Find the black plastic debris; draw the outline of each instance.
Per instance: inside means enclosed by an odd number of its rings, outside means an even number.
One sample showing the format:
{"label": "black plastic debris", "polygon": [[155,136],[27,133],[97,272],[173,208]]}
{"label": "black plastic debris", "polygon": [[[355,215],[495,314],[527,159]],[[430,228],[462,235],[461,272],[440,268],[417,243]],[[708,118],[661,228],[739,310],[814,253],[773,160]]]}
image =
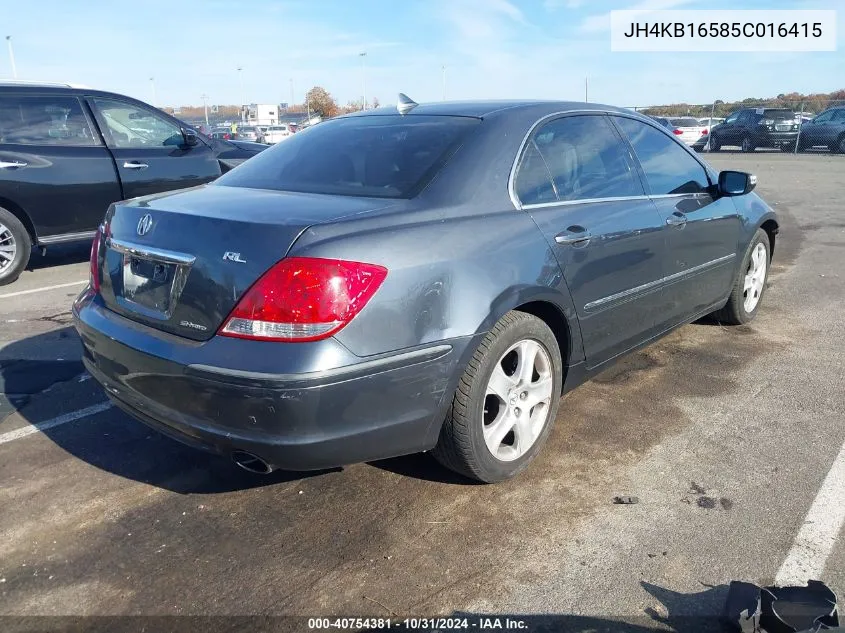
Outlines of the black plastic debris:
{"label": "black plastic debris", "polygon": [[624,505],[628,505],[635,504],[639,503],[639,498],[635,496],[616,496],[611,500],[615,504]]}
{"label": "black plastic debris", "polygon": [[833,591],[820,581],[810,580],[806,587],[760,587],[750,583],[735,581],[730,584],[723,617],[731,627],[744,633],[817,633],[827,631],[836,631],[845,633],[845,628],[840,628],[836,596]]}

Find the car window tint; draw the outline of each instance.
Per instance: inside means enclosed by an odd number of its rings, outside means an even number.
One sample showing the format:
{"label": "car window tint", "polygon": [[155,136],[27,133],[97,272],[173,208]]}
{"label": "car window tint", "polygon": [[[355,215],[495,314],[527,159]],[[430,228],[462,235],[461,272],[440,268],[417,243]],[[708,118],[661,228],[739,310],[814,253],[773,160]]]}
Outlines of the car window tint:
{"label": "car window tint", "polygon": [[77,98],[66,96],[23,96],[9,95],[0,100],[0,143],[35,145],[66,146],[89,146],[99,144],[99,140],[94,135]]}
{"label": "car window tint", "polygon": [[732,123],[736,122],[739,118],[740,112],[736,112],[738,113],[733,113],[728,116],[725,120],[724,123]]}
{"label": "car window tint", "polygon": [[164,118],[145,108],[121,101],[96,98],[94,102],[99,121],[112,147],[119,148],[147,148],[182,145],[184,141],[180,128]]}
{"label": "car window tint", "polygon": [[532,141],[528,146],[520,161],[515,182],[515,191],[520,202],[524,205],[537,204],[558,201],[548,168],[535,143]]}
{"label": "car window tint", "polygon": [[392,115],[340,118],[320,123],[257,155],[215,182],[220,185],[249,187],[300,192],[391,198],[405,198],[414,196],[429,182],[481,121],[477,118],[450,116],[402,115]]}
{"label": "car window tint", "polygon": [[840,122],[845,121],[845,108],[841,109],[835,110],[833,115],[832,120],[836,122]]}
{"label": "car window tint", "polygon": [[643,189],[634,171],[627,148],[605,116],[570,116],[554,120],[546,124],[537,132],[536,143],[551,173],[559,199],[566,201],[601,198],[643,195]]}
{"label": "car window tint", "polygon": [[617,117],[616,120],[627,135],[641,164],[653,195],[688,193],[697,193],[707,188],[709,183],[704,168],[685,150],[674,140],[662,132],[646,124],[632,119]]}

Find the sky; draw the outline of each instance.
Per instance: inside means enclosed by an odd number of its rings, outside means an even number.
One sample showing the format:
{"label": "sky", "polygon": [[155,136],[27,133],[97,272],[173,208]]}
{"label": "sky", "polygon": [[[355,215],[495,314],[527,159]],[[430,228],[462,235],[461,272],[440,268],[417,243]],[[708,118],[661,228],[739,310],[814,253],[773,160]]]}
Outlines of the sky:
{"label": "sky", "polygon": [[[111,0],[0,0],[0,35],[11,35],[19,79],[72,82],[129,95],[160,106],[201,105],[206,94],[209,104],[274,103],[304,100],[304,91],[317,84],[327,89],[340,104],[375,96],[383,103],[395,103],[399,91],[419,102],[443,100],[444,67],[447,99],[542,98],[584,100],[586,77],[591,101],[627,107],[683,102],[706,103],[794,92],[827,92],[845,88],[845,2],[838,0],[253,0],[196,0],[121,2]],[[615,9],[729,9],[841,9],[837,17],[838,51],[821,53],[611,53],[609,11]],[[0,47],[0,79],[13,76],[8,53]]]}

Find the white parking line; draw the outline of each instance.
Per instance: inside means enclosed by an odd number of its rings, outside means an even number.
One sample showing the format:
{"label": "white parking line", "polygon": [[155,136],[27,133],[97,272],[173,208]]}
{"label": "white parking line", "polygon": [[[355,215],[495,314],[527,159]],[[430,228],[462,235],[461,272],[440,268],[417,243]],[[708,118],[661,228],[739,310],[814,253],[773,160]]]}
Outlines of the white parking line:
{"label": "white parking line", "polygon": [[777,573],[775,581],[777,585],[802,585],[811,579],[819,579],[845,520],[845,443],[841,449],[823,482],[807,514],[790,551]]}
{"label": "white parking line", "polygon": [[7,443],[48,429],[68,423],[93,415],[100,413],[112,407],[111,402],[104,402],[77,411],[62,415],[52,419],[8,432],[0,434],[0,444]]}
{"label": "white parking line", "polygon": [[0,294],[0,299],[8,298],[36,293],[58,289],[81,285],[89,282],[87,280],[78,281],[65,283],[27,290],[2,294]]}

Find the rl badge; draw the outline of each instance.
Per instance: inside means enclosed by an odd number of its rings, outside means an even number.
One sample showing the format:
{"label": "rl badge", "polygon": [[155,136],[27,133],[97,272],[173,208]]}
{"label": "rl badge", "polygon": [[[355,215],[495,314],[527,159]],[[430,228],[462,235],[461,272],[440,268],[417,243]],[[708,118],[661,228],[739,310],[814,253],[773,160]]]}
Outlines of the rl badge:
{"label": "rl badge", "polygon": [[235,262],[240,263],[246,263],[246,260],[242,259],[240,252],[225,252],[222,258],[223,260]]}

